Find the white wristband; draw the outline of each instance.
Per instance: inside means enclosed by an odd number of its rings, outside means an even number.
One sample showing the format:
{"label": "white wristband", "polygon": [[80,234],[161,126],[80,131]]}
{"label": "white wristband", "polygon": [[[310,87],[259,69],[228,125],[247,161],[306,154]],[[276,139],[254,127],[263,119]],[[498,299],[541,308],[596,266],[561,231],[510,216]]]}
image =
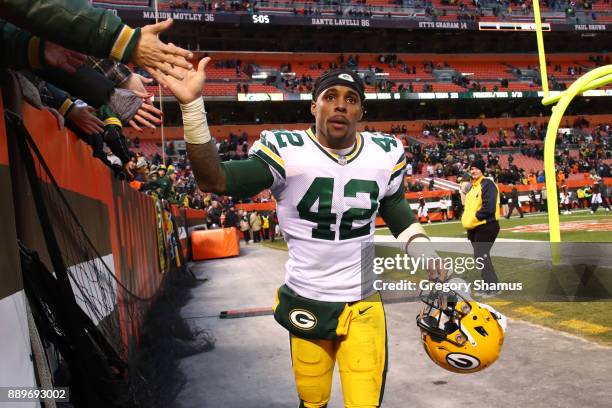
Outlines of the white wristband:
{"label": "white wristband", "polygon": [[430,240],[421,224],[415,222],[403,231],[397,238],[398,242],[405,243],[405,252],[412,257],[438,258],[438,256]]}
{"label": "white wristband", "polygon": [[200,97],[195,100],[187,104],[180,104],[183,119],[184,135],[185,141],[190,144],[205,144],[211,140],[211,135],[207,123],[206,113],[204,107],[204,102],[202,97]]}

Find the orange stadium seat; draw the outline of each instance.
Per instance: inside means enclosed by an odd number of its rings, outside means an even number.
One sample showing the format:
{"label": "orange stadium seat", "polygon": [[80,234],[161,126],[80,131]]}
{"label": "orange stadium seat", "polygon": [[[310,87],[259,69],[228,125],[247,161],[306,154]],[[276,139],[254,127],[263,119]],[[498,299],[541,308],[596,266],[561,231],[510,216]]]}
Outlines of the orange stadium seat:
{"label": "orange stadium seat", "polygon": [[[445,55],[443,64],[440,55],[430,55],[398,54],[397,58],[405,62],[409,68],[409,73],[404,72],[399,65],[393,66],[379,62],[379,54],[359,54],[359,71],[377,68],[380,72],[379,77],[394,82],[396,86],[391,90],[395,93],[401,84],[406,88],[412,83],[414,92],[423,92],[423,85],[428,84],[433,87],[433,92],[467,92],[471,90],[470,86],[464,87],[448,82],[438,82],[429,70],[425,70],[424,65],[426,61],[432,61],[435,67],[444,66],[465,76],[468,80],[478,82],[490,92],[496,85],[499,91],[539,91],[542,87],[526,80],[521,81],[516,74],[516,69],[525,70],[539,68],[536,56],[522,54],[504,55],[469,54]],[[235,96],[237,92],[236,85],[248,83],[250,93],[271,93],[290,92],[272,85],[265,85],[251,80],[244,72],[244,67],[248,64],[253,64],[256,69],[280,69],[282,65],[290,64],[291,71],[298,79],[305,75],[315,79],[328,69],[332,63],[339,64],[341,53],[255,53],[209,52],[214,61],[239,59],[244,63],[238,76],[234,68],[218,68],[211,64],[207,69],[207,83],[202,94],[213,96]],[[580,76],[577,71],[575,75],[568,74],[568,67],[581,67],[583,74],[596,67],[595,63],[589,59],[589,54],[552,54],[549,58],[551,65],[548,70],[549,81],[553,76],[558,83],[565,83],[567,87]],[[509,81],[508,88],[502,88],[500,82],[503,78]],[[376,92],[375,86],[367,86],[367,92]],[[158,93],[157,87],[146,87],[150,92]],[[162,89],[163,96],[170,96],[171,92],[166,89]],[[561,72],[552,69],[557,65],[561,66]],[[345,62],[351,54],[347,53],[344,56]],[[412,66],[416,67],[416,73],[412,74]]]}

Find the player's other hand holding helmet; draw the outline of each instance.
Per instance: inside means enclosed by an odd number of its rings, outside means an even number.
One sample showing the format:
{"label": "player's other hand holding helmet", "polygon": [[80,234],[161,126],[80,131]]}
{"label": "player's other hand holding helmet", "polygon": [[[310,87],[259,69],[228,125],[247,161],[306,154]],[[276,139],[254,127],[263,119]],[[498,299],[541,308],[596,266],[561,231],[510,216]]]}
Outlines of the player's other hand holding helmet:
{"label": "player's other hand holding helmet", "polygon": [[417,318],[417,325],[421,331],[421,338],[425,351],[434,363],[447,370],[458,373],[472,373],[480,371],[492,365],[499,357],[504,340],[507,323],[506,317],[488,305],[473,301],[456,292],[452,291],[440,297],[437,291],[432,291],[420,296],[423,303],[423,308]]}

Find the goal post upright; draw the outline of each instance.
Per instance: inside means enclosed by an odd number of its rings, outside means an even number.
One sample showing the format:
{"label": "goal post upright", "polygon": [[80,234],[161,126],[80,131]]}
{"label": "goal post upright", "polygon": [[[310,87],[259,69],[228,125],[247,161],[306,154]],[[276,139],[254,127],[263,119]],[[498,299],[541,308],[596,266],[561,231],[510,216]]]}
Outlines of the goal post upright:
{"label": "goal post upright", "polygon": [[612,82],[612,65],[602,66],[588,72],[575,81],[568,89],[553,97],[549,94],[546,61],[546,57],[544,45],[539,0],[535,0],[533,4],[541,79],[544,96],[542,100],[542,105],[550,105],[555,104],[552,108],[552,114],[549,121],[545,138],[544,155],[545,184],[547,192],[547,204],[550,242],[555,243],[561,242],[558,203],[559,197],[557,187],[555,159],[555,146],[559,127],[565,111],[575,96],[586,91],[604,86]]}

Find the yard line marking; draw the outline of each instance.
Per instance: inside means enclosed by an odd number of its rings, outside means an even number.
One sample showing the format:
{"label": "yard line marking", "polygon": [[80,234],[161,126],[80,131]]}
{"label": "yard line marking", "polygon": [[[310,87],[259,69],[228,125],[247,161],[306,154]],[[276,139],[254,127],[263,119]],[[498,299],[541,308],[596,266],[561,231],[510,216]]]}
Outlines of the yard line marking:
{"label": "yard line marking", "polygon": [[573,319],[561,322],[560,325],[569,328],[577,330],[581,332],[592,334],[602,334],[608,332],[611,328],[600,325],[584,321]]}
{"label": "yard line marking", "polygon": [[506,306],[512,304],[512,301],[491,301],[487,303],[490,304],[488,305],[501,307]]}
{"label": "yard line marking", "polygon": [[551,316],[554,314],[551,312],[545,311],[532,306],[524,306],[518,308],[512,309],[516,312],[525,315],[536,318],[542,318]]}

